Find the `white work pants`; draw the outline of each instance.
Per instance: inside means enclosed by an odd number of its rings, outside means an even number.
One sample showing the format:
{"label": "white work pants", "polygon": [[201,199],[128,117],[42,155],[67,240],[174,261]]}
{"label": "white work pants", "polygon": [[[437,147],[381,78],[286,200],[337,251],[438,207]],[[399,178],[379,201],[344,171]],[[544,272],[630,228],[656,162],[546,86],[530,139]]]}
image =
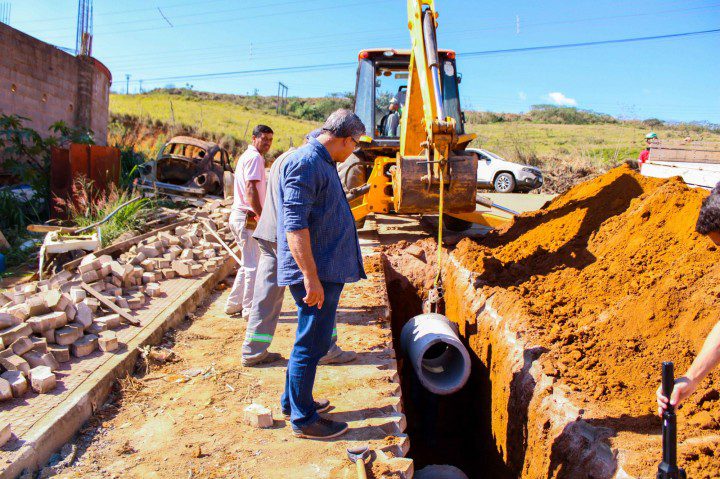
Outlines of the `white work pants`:
{"label": "white work pants", "polygon": [[247,214],[238,212],[232,212],[229,219],[229,227],[234,236],[241,251],[241,262],[232,288],[226,304],[226,308],[236,309],[240,306],[245,310],[249,311],[252,305],[254,287],[256,274],[260,252],[257,241],[252,237],[254,230],[246,228],[246,222]]}

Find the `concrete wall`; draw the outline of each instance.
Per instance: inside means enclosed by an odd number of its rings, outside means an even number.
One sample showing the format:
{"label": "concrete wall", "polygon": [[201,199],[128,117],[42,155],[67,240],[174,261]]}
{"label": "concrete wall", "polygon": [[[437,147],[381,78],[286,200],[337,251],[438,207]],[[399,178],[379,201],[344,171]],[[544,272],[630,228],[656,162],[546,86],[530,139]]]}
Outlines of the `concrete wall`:
{"label": "concrete wall", "polygon": [[102,63],[91,57],[77,57],[1,23],[0,24],[0,113],[20,115],[32,120],[26,124],[43,135],[49,134],[48,128],[54,123],[61,120],[72,126],[92,129],[96,143],[106,146],[110,86],[111,82],[110,72]]}

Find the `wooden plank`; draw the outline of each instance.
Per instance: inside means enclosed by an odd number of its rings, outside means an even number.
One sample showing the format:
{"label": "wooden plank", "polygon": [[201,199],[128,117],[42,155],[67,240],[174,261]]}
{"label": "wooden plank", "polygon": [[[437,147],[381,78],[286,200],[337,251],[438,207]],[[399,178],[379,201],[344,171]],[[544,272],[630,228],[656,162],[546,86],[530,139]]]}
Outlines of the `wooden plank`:
{"label": "wooden plank", "polygon": [[118,314],[129,323],[135,326],[140,326],[141,324],[139,320],[137,320],[131,316],[123,309],[119,307],[104,296],[92,288],[84,282],[81,282],[80,286],[88,293],[94,297],[104,305],[115,313]]}
{"label": "wooden plank", "polygon": [[[98,256],[105,255],[111,255],[119,251],[123,251],[129,247],[137,243],[158,233],[172,229],[178,226],[183,226],[191,222],[191,220],[187,219],[161,227],[144,234],[133,237],[129,239],[109,246],[93,253]],[[83,258],[81,257],[69,262],[65,264],[63,268],[68,271],[72,271],[79,265]]]}
{"label": "wooden plank", "polygon": [[239,265],[241,264],[241,260],[235,253],[223,240],[204,220],[200,220],[200,222],[211,235],[224,247],[237,263]]}

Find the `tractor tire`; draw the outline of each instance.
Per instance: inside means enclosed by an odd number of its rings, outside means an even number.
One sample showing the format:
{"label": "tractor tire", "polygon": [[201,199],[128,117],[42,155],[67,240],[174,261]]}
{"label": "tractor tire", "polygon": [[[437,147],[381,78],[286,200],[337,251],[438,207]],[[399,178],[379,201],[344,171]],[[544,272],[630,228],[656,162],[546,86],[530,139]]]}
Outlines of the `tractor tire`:
{"label": "tractor tire", "polygon": [[495,178],[493,185],[496,192],[501,193],[510,193],[514,191],[516,186],[516,181],[514,177],[511,173],[503,172],[498,174]]}
{"label": "tractor tire", "polygon": [[230,198],[234,196],[234,174],[226,170],[223,175],[223,195],[225,199]]}
{"label": "tractor tire", "polygon": [[[343,188],[346,193],[352,189],[364,185],[367,181],[367,169],[361,158],[353,153],[348,159],[338,165],[338,173],[340,177]],[[362,197],[350,201],[350,207],[352,208],[362,203]],[[355,221],[357,229],[360,229],[364,226],[365,218]]]}
{"label": "tractor tire", "polygon": [[467,230],[471,228],[474,223],[467,221],[447,215],[443,215],[443,224],[445,228],[451,231],[456,232],[462,232]]}

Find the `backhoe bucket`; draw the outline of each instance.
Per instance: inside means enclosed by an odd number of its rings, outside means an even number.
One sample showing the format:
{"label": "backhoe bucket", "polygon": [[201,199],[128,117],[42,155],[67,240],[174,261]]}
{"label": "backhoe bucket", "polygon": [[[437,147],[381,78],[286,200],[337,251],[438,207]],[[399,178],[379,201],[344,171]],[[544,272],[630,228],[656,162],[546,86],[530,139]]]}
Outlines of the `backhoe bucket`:
{"label": "backhoe bucket", "polygon": [[[439,205],[439,183],[436,177],[429,187],[427,180],[428,171],[427,158],[423,157],[400,157],[393,178],[393,186],[395,205],[395,211],[401,214],[432,213],[438,213]],[[447,177],[444,192],[444,212],[474,212],[476,208],[477,168],[477,157],[473,155],[452,155],[449,160],[449,183]]]}

